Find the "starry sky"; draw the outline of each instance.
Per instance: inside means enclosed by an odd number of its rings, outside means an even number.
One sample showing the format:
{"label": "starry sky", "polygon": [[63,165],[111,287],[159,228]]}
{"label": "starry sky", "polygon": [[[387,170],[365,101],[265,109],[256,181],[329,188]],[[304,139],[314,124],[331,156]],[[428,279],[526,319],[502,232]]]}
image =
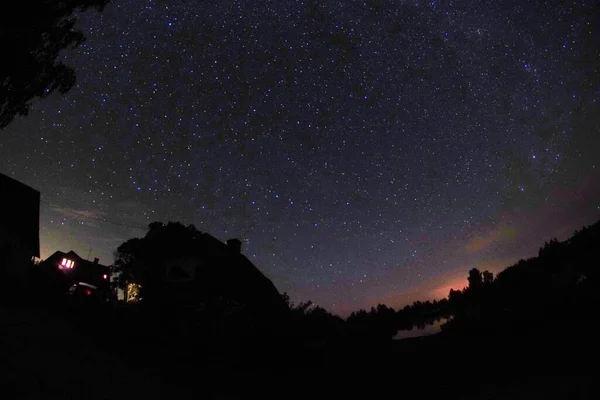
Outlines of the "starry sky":
{"label": "starry sky", "polygon": [[178,220],[223,239],[243,238],[243,251],[279,288],[297,301],[309,299],[340,315],[381,302],[397,307],[413,301],[446,296],[450,287],[462,288],[468,269],[475,267],[496,272],[523,257],[534,256],[545,240],[567,238],[574,230],[600,219],[600,134],[600,9],[598,1],[407,1],[401,0],[337,1],[193,1],[113,0],[104,11],[81,14],[80,26],[88,41],[62,56],[77,71],[77,84],[67,95],[52,95],[0,132],[0,171],[41,190],[42,258],[60,248],[112,263],[112,253],[125,239],[144,235],[148,222]]}

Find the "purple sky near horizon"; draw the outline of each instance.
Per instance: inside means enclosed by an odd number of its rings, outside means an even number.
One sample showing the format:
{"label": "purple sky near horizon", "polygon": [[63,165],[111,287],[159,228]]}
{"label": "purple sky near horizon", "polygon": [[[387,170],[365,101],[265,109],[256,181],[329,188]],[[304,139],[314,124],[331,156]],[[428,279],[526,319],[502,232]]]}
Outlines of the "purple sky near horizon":
{"label": "purple sky near horizon", "polygon": [[77,71],[77,85],[68,93],[37,102],[27,117],[19,118],[0,133],[0,171],[41,191],[42,258],[57,250],[72,250],[110,264],[115,247],[129,238],[143,235],[150,221],[181,221],[224,240],[234,236],[244,240],[243,252],[295,302],[310,299],[337,314],[383,302],[395,307],[417,300],[446,296],[450,287],[462,287],[472,266],[497,272],[523,257],[535,256],[540,245],[552,238],[566,239],[573,231],[600,219],[599,125],[600,121],[600,6],[597,2],[477,1],[261,1],[111,1],[103,13],[83,13],[80,26],[88,41],[63,56]]}

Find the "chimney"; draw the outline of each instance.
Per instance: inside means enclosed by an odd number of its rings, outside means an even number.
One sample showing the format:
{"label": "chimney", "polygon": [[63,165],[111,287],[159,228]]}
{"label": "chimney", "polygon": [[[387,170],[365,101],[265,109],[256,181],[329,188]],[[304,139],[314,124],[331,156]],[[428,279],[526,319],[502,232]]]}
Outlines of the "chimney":
{"label": "chimney", "polygon": [[234,238],[232,239],[227,240],[227,247],[234,253],[239,254],[241,253],[241,249],[242,243],[239,239]]}
{"label": "chimney", "polygon": [[94,258],[93,262],[94,264],[98,264],[99,262],[99,258]]}

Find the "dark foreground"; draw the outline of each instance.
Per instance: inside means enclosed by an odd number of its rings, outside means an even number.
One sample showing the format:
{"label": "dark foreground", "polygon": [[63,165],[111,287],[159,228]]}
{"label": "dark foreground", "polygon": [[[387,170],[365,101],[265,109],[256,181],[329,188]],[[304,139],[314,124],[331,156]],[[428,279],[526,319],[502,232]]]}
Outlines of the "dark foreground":
{"label": "dark foreground", "polygon": [[596,386],[592,374],[598,354],[596,332],[592,324],[554,326],[515,335],[444,335],[379,343],[352,342],[321,344],[300,343],[296,340],[273,342],[240,338],[216,339],[212,342],[168,339],[163,329],[149,330],[137,339],[128,332],[130,321],[115,319],[114,311],[66,309],[36,304],[20,305],[4,297],[0,309],[0,354],[2,398],[89,398],[94,399],[155,398],[377,398],[381,397],[491,399],[593,399]]}

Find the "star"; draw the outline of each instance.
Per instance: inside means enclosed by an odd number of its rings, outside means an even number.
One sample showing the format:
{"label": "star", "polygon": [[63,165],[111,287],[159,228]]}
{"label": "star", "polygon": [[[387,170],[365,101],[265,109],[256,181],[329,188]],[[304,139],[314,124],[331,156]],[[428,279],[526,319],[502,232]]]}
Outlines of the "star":
{"label": "star", "polygon": [[[52,95],[34,104],[32,111],[0,132],[0,170],[40,190],[43,200],[40,212],[43,254],[72,249],[86,255],[90,246],[103,263],[110,264],[115,247],[129,238],[143,236],[150,221],[182,221],[225,240],[235,236],[252,246],[245,255],[297,302],[310,299],[341,314],[384,301],[399,308],[410,298],[424,300],[440,295],[433,286],[467,264],[509,263],[536,253],[538,244],[579,227],[580,221],[595,222],[600,196],[595,173],[600,143],[590,132],[600,123],[598,64],[597,2],[525,2],[516,9],[510,2],[496,2],[492,8],[482,2],[344,2],[335,1],[258,3],[250,9],[239,2],[163,2],[133,0],[110,3],[101,14],[90,12],[79,17],[86,44],[60,55],[76,70],[77,84],[65,96]],[[502,236],[504,224],[515,226],[515,232]],[[70,211],[86,211],[88,221]],[[565,206],[566,196],[577,205]]]}

